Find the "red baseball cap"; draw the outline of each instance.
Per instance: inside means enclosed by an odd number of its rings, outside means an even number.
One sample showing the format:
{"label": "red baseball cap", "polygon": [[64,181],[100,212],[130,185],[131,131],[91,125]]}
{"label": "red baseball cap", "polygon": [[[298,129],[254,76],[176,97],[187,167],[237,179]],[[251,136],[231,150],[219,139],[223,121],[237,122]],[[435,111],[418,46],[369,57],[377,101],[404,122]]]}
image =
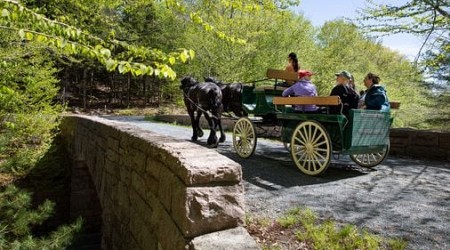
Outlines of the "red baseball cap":
{"label": "red baseball cap", "polygon": [[298,73],[298,77],[301,78],[305,76],[309,76],[314,75],[314,73],[308,70],[299,70]]}

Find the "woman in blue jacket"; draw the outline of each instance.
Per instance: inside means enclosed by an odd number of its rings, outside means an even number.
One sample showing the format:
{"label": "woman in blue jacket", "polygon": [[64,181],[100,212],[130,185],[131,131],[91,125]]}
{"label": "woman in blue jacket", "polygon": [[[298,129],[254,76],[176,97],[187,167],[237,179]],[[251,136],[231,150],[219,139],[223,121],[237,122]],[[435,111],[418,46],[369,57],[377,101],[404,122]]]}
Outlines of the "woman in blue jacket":
{"label": "woman in blue jacket", "polygon": [[379,84],[380,80],[379,76],[372,73],[368,73],[364,79],[364,84],[367,88],[364,98],[364,106],[363,108],[371,110],[375,110],[388,111],[390,110],[390,105],[386,94],[386,90],[381,86]]}

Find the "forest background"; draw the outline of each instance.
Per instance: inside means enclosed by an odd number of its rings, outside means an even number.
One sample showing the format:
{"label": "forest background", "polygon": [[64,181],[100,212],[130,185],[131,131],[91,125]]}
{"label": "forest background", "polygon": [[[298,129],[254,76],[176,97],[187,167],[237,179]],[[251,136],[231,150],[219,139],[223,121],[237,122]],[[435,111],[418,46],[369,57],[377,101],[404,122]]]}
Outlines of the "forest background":
{"label": "forest background", "polygon": [[[450,53],[449,36],[449,2],[441,0],[415,0],[401,6],[383,6],[367,0],[368,5],[355,20],[340,19],[329,21],[318,27],[313,26],[310,20],[292,9],[301,2],[297,0],[183,0],[97,0],[0,0],[0,173],[0,177],[10,180],[25,177],[48,154],[55,136],[61,112],[77,107],[83,111],[96,110],[104,112],[119,108],[148,107],[182,106],[182,94],[179,88],[179,78],[188,74],[200,79],[206,76],[213,76],[225,82],[250,82],[264,78],[267,68],[284,68],[289,52],[296,52],[302,68],[316,72],[313,79],[321,95],[328,95],[334,84],[336,71],[349,70],[355,77],[358,90],[363,90],[362,79],[369,72],[379,74],[391,100],[401,102],[401,108],[395,114],[394,126],[449,130],[450,119],[449,68]],[[424,44],[419,60],[412,62],[397,52],[383,46],[379,34],[410,32],[423,38]],[[40,221],[23,219],[22,230],[0,230],[0,247],[21,237],[24,243],[30,232],[29,225]],[[0,217],[29,207],[7,199],[20,198],[15,189],[8,189],[5,195],[0,195]],[[60,244],[71,240],[56,233],[55,239],[61,240]],[[2,192],[9,185],[1,184]],[[75,231],[80,223],[72,225]],[[51,244],[45,240],[38,244]],[[8,225],[19,226],[10,221]]]}

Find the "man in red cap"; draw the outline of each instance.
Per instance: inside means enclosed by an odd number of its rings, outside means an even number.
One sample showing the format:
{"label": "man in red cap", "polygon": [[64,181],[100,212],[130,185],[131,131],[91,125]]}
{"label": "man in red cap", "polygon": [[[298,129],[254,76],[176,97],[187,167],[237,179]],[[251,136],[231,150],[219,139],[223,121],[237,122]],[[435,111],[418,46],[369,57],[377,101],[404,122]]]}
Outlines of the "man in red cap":
{"label": "man in red cap", "polygon": [[[282,96],[317,96],[317,92],[316,87],[311,81],[311,77],[314,73],[308,70],[299,70],[298,73],[299,80],[295,84],[288,88],[283,91]],[[316,112],[319,108],[315,105],[296,105],[295,108],[296,111],[307,112]]]}

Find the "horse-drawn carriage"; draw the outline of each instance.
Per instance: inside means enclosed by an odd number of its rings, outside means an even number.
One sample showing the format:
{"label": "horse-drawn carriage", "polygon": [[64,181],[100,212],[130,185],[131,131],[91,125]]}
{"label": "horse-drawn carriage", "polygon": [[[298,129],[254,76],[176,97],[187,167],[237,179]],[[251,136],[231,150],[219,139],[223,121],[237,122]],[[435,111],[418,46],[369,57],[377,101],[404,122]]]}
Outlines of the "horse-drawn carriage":
{"label": "horse-drawn carriage", "polygon": [[[351,110],[349,116],[341,114],[333,114],[329,112],[330,107],[342,105],[338,96],[316,97],[281,97],[282,90],[277,85],[277,80],[294,81],[298,78],[295,73],[269,69],[266,78],[275,79],[275,85],[269,88],[250,86],[244,86],[242,92],[242,108],[248,115],[237,120],[233,128],[233,146],[238,155],[244,158],[250,157],[255,151],[258,137],[279,137],[290,152],[292,160],[301,171],[308,175],[318,175],[324,172],[328,167],[333,154],[341,154],[348,155],[357,164],[363,167],[373,167],[381,163],[389,153],[389,131],[392,120],[389,112],[385,112],[370,110]],[[312,104],[322,107],[323,113],[299,113],[294,111],[291,105],[308,105]]]}

